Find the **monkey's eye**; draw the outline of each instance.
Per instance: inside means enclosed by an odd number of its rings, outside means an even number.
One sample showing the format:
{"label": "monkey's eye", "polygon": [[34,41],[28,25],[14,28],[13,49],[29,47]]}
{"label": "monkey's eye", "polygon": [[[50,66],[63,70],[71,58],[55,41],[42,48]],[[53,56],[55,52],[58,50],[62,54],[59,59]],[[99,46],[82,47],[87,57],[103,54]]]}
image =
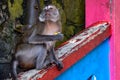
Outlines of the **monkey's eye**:
{"label": "monkey's eye", "polygon": [[44,10],[45,12],[49,10],[47,9]]}

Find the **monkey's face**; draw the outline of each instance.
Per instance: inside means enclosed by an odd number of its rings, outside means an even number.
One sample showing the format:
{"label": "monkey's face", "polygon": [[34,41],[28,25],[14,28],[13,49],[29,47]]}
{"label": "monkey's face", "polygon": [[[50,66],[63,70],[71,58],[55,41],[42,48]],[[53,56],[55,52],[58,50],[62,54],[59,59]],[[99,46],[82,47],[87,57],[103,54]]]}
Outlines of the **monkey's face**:
{"label": "monkey's face", "polygon": [[44,8],[43,9],[43,10],[40,15],[39,18],[40,21],[43,22],[47,21],[51,21],[55,22],[59,20],[60,17],[58,9],[54,6],[53,5],[49,5]]}

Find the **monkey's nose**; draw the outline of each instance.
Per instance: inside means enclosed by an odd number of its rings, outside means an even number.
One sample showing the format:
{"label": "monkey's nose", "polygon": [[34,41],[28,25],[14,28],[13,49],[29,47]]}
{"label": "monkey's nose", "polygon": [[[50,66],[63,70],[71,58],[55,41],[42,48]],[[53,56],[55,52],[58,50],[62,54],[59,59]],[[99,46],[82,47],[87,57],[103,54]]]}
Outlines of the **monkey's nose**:
{"label": "monkey's nose", "polygon": [[45,15],[50,15],[49,10],[48,12],[47,10]]}

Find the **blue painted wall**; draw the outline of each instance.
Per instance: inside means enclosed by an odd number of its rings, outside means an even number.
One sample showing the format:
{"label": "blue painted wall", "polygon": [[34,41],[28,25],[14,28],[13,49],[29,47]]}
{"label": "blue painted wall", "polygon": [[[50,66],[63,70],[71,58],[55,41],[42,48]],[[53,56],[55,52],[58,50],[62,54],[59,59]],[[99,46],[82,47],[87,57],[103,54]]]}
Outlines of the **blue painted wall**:
{"label": "blue painted wall", "polygon": [[[93,50],[87,55],[82,59],[80,60],[63,73],[54,80],[88,80],[88,79],[91,75],[95,75],[96,76],[96,80],[104,80],[109,80],[109,48],[110,50],[109,45],[109,39],[108,39],[103,42],[97,47]],[[92,80],[95,80],[95,79],[92,78]]]}

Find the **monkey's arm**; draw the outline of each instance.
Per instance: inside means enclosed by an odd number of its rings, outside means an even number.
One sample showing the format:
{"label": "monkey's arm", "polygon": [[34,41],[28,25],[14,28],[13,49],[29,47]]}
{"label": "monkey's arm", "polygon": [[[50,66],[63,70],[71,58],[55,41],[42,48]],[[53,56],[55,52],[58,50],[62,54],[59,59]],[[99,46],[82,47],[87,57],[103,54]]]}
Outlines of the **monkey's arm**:
{"label": "monkey's arm", "polygon": [[49,41],[62,40],[63,38],[63,34],[60,33],[56,35],[36,35],[34,40],[37,41]]}
{"label": "monkey's arm", "polygon": [[40,35],[38,34],[33,37],[27,41],[29,42],[27,43],[37,44],[42,43],[47,41],[51,41],[62,40],[64,36],[62,35],[64,34],[59,33],[56,35]]}

